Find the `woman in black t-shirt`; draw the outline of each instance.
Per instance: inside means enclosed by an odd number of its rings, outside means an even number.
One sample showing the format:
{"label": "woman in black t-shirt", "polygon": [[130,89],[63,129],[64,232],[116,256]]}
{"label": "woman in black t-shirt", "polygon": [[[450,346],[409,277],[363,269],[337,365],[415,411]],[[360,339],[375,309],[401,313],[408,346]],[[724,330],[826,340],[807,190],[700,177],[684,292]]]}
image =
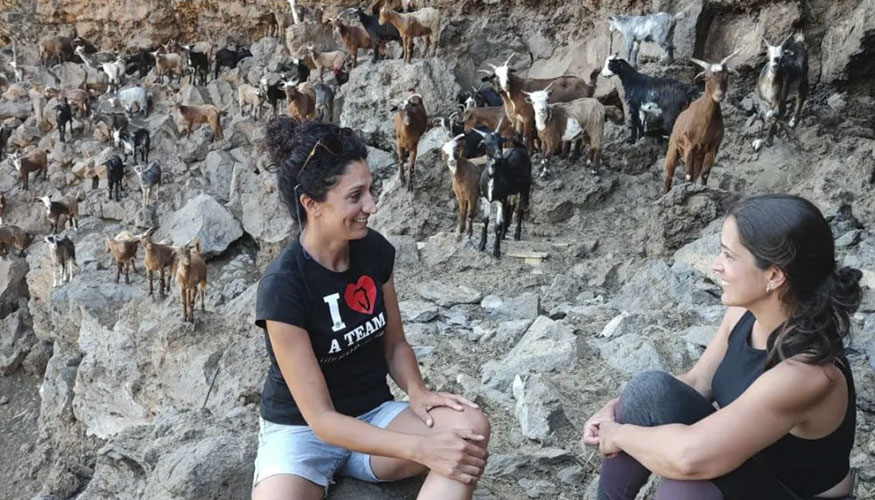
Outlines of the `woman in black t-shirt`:
{"label": "woman in black t-shirt", "polygon": [[[255,322],[264,329],[270,366],[262,394],[259,443],[252,494],[254,500],[321,499],[337,474],[373,482],[397,480],[430,471],[418,498],[469,499],[486,463],[490,424],[477,405],[460,396],[426,390],[412,349],[405,339],[393,280],[394,248],[383,236],[367,227],[368,217],[376,211],[365,145],[352,130],[322,123],[298,123],[283,115],[269,122],[265,144],[277,169],[279,194],[303,230],[268,266],[259,284]],[[387,373],[409,395],[409,403],[393,402],[386,380]]]}

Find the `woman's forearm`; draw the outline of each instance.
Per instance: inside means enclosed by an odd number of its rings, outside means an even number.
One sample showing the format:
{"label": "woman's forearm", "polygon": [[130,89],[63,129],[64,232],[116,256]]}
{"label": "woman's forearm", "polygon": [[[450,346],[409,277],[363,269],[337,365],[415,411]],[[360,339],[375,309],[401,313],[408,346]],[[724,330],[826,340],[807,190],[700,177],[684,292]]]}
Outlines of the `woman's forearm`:
{"label": "woman's forearm", "polygon": [[321,415],[310,425],[317,437],[329,444],[365,454],[405,459],[415,461],[419,460],[419,444],[421,440],[419,436],[390,431],[369,424],[352,417],[341,414],[335,411],[328,411]]}
{"label": "woman's forearm", "polygon": [[402,390],[409,395],[416,392],[425,390],[425,386],[415,355],[412,348],[407,341],[397,342],[387,353],[387,363],[391,377]]}
{"label": "woman's forearm", "polygon": [[695,472],[692,468],[692,463],[687,459],[691,457],[689,442],[689,426],[681,424],[671,424],[652,427],[644,427],[627,424],[623,424],[617,430],[614,439],[616,446],[637,460],[653,473],[671,479],[702,479],[695,476]]}

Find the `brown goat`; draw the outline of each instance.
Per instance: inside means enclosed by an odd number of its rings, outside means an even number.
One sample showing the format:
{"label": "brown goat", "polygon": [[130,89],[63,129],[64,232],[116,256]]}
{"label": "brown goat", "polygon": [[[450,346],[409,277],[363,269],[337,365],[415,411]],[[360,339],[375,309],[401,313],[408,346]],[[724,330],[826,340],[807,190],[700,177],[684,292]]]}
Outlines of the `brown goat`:
{"label": "brown goat", "polygon": [[203,123],[207,123],[214,132],[214,139],[223,140],[223,132],[221,124],[221,111],[216,107],[212,105],[189,105],[177,104],[177,108],[186,126],[186,136],[191,133],[193,125]]}
{"label": "brown goat", "polygon": [[46,216],[49,221],[51,229],[53,234],[58,232],[59,224],[63,231],[69,221],[74,229],[78,230],[79,209],[78,204],[79,199],[75,194],[62,200],[52,201],[49,196],[44,196],[40,198],[46,207]]}
{"label": "brown goat", "polygon": [[729,74],[726,62],[739,51],[735,51],[717,64],[712,64],[696,59],[690,59],[705,69],[695,79],[705,78],[705,92],[678,116],[673,128],[665,161],[665,192],[670,191],[678,158],[682,155],[687,171],[685,181],[694,183],[700,176],[704,186],[706,184],[724,135],[724,127],[720,103],[725,95]]}
{"label": "brown goat", "polygon": [[338,18],[328,21],[334,26],[350,53],[352,58],[352,63],[353,67],[357,67],[357,53],[359,49],[369,49],[378,50],[378,48],[368,34],[366,30],[358,26],[346,25]]}
{"label": "brown goat", "polygon": [[73,44],[71,38],[65,36],[49,35],[39,40],[38,44],[40,61],[44,65],[48,65],[50,61],[54,60],[57,65],[65,61],[72,60],[75,56]]}
{"label": "brown goat", "polygon": [[422,56],[427,58],[430,45],[432,48],[432,56],[436,56],[441,27],[441,19],[439,11],[433,8],[424,8],[412,13],[405,14],[389,9],[384,4],[380,10],[379,20],[380,24],[390,23],[398,29],[402,42],[405,63],[410,63],[413,56],[413,44],[416,37],[425,37],[425,45]]}
{"label": "brown goat", "polygon": [[552,91],[548,103],[566,102],[585,97],[593,97],[597,72],[593,72],[590,76],[592,82],[588,83],[579,77],[571,75],[565,75],[553,78],[541,79],[529,79],[520,77],[508,66],[513,54],[500,66],[489,65],[493,68],[492,74],[484,78],[484,81],[491,81],[497,88],[502,98],[507,116],[512,120],[516,131],[522,133],[528,150],[533,150],[537,133],[534,121],[534,111],[531,105],[526,100],[526,96],[523,92],[532,92],[546,89],[549,85]]}
{"label": "brown goat", "polygon": [[288,101],[288,114],[299,121],[310,120],[316,116],[316,94],[315,87],[307,81],[296,86],[290,83],[283,83]]}
{"label": "brown goat", "polygon": [[[175,248],[171,246],[152,242],[151,237],[155,230],[154,226],[139,236],[139,240],[145,251],[144,267],[146,268],[149,282],[149,295],[153,297],[153,278],[156,271],[159,273],[160,281],[159,293],[163,296],[165,295],[165,284],[166,286],[166,292],[170,292],[170,284],[171,278],[174,274],[175,264],[174,253],[175,255]],[[168,268],[169,272],[165,279],[165,268]]]}
{"label": "brown goat", "polygon": [[458,229],[459,234],[465,233],[467,219],[467,236],[471,239],[473,228],[473,220],[476,214],[477,204],[480,197],[480,183],[483,167],[476,164],[462,157],[460,149],[464,144],[459,141],[464,138],[464,134],[460,134],[444,144],[442,148],[447,164],[452,176],[452,186],[459,206]]}
{"label": "brown goat", "polygon": [[485,127],[492,131],[501,124],[500,135],[506,138],[513,138],[515,132],[510,122],[506,117],[505,107],[501,106],[494,106],[492,107],[471,108],[465,110],[462,115],[462,122],[465,132],[469,132],[476,127]]}
{"label": "brown goat", "polygon": [[13,246],[19,250],[19,256],[24,257],[24,251],[30,244],[33,240],[33,236],[26,231],[15,225],[4,225],[0,227],[0,252],[4,256],[8,255],[8,251],[7,246]]}
{"label": "brown goat", "polygon": [[44,91],[45,98],[54,98],[59,102],[66,98],[69,105],[76,108],[80,118],[87,117],[90,113],[90,95],[86,90],[80,89],[59,89],[55,87],[46,87]]}
{"label": "brown goat", "polygon": [[47,153],[42,150],[34,150],[25,157],[21,157],[19,152],[13,153],[10,157],[17,171],[24,190],[28,190],[29,184],[29,176],[31,172],[43,172],[43,179],[46,180],[48,167],[47,158]]}
{"label": "brown goat", "polygon": [[341,51],[333,51],[319,52],[315,50],[313,46],[307,46],[308,54],[314,68],[319,70],[320,82],[323,82],[324,70],[328,69],[333,71],[337,69],[342,69],[347,55]]}
{"label": "brown goat", "polygon": [[176,276],[183,308],[184,321],[194,322],[194,308],[199,290],[201,302],[201,310],[205,313],[205,294],[207,283],[207,267],[201,253],[200,242],[196,241],[193,246],[189,243],[176,250],[177,256],[179,260],[176,271]]}
{"label": "brown goat", "polygon": [[115,259],[117,271],[114,283],[119,284],[120,276],[123,268],[125,276],[125,283],[130,285],[129,270],[132,269],[136,272],[135,264],[134,263],[136,256],[139,241],[132,237],[124,239],[123,235],[119,235],[114,238],[106,237],[106,252],[111,253]]}
{"label": "brown goat", "polygon": [[404,152],[410,155],[409,170],[409,176],[406,183],[406,189],[412,190],[418,143],[427,126],[427,113],[422,98],[419,94],[413,94],[397,106],[393,106],[390,110],[397,111],[394,117],[394,127],[396,134],[396,143],[398,158],[399,178],[402,184],[405,184],[404,165]]}

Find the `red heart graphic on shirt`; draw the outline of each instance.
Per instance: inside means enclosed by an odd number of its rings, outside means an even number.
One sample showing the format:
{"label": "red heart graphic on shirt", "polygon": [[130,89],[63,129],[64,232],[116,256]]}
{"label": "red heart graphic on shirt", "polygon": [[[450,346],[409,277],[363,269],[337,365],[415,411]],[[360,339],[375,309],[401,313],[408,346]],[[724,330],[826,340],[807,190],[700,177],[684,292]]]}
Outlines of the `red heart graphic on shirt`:
{"label": "red heart graphic on shirt", "polygon": [[354,311],[361,313],[370,314],[373,312],[375,304],[377,292],[374,280],[369,275],[364,275],[354,284],[348,284],[344,293],[344,298],[349,308]]}

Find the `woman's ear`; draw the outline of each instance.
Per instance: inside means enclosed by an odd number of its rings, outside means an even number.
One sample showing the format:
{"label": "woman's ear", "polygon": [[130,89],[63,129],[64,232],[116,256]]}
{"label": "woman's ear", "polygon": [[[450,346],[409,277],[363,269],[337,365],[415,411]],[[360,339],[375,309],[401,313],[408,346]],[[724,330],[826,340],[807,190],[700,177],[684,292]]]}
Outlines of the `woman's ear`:
{"label": "woman's ear", "polygon": [[771,289],[776,290],[784,286],[787,281],[786,276],[783,270],[773,265],[769,272],[768,279],[768,283],[771,287]]}
{"label": "woman's ear", "polygon": [[320,203],[313,199],[306,194],[301,194],[300,198],[302,206],[303,206],[307,214],[316,217],[320,216],[321,211]]}

